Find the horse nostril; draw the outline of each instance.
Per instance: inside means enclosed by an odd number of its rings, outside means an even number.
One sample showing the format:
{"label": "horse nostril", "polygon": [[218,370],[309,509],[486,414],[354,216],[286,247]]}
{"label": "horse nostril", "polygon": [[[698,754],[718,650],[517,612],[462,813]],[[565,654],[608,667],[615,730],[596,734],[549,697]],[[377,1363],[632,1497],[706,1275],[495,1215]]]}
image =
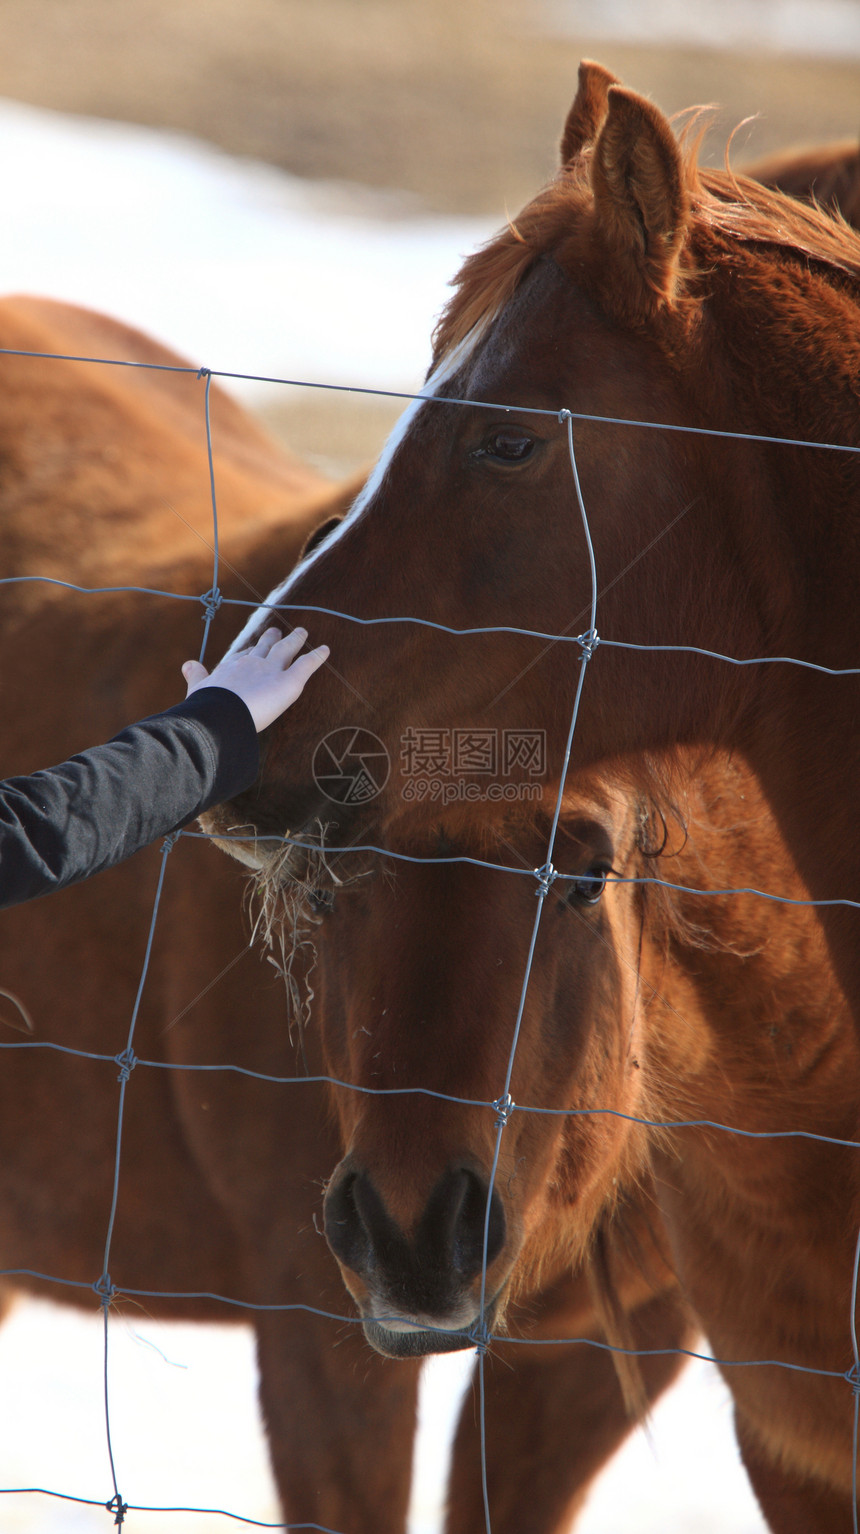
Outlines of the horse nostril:
{"label": "horse nostril", "polygon": [[505,1213],[503,1203],[493,1188],[489,1203],[489,1217],[487,1225],[487,1242],[486,1261],[489,1266],[502,1251],[507,1237]]}
{"label": "horse nostril", "polygon": [[354,1270],[366,1267],[371,1255],[371,1245],[368,1233],[357,1207],[355,1199],[356,1173],[345,1172],[331,1180],[324,1201],[324,1227],[326,1239],[334,1255],[347,1267]]}
{"label": "horse nostril", "polygon": [[394,1221],[370,1176],[347,1159],[333,1175],[324,1202],[324,1231],[331,1250],[341,1264],[364,1279],[384,1286],[393,1304],[405,1309],[445,1314],[463,1288],[480,1273],[485,1263],[490,1266],[505,1246],[506,1222],[502,1201],[483,1176],[462,1165],[448,1169],[436,1185],[412,1234],[407,1236]]}
{"label": "horse nostril", "polygon": [[332,1180],[324,1201],[324,1225],[326,1237],[334,1254],[343,1265],[366,1276],[378,1267],[402,1262],[406,1243],[369,1176],[364,1172],[343,1164]]}
{"label": "horse nostril", "polygon": [[489,1267],[504,1247],[506,1236],[506,1221],[502,1202],[494,1188],[491,1193],[488,1183],[469,1168],[458,1168],[443,1179],[431,1196],[422,1226],[422,1235],[429,1246],[446,1253],[454,1270],[462,1280],[469,1280],[484,1267],[486,1245],[486,1263]]}

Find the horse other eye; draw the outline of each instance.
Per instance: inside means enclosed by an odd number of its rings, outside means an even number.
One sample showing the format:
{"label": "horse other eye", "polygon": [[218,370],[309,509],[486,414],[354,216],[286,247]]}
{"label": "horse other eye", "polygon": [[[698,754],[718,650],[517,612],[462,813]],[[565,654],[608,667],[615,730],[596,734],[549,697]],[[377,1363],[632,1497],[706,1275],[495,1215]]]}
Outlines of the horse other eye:
{"label": "horse other eye", "polygon": [[598,903],[606,887],[608,869],[601,867],[595,867],[572,882],[568,899],[569,903],[583,905],[594,905]]}
{"label": "horse other eye", "polygon": [[484,450],[485,455],[506,463],[520,463],[529,457],[534,447],[534,439],[524,432],[512,428],[497,430],[487,441]]}

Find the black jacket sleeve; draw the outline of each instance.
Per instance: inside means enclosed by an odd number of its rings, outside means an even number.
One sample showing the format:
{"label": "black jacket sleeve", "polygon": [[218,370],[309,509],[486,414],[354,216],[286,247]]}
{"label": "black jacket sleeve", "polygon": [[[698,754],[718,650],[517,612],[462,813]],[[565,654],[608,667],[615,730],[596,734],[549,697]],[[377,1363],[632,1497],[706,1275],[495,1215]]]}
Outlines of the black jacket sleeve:
{"label": "black jacket sleeve", "polygon": [[106,744],[84,752],[56,767],[0,782],[0,908],[57,890],[116,864],[154,840],[183,826],[210,806],[230,798],[249,787],[257,775],[259,759],[256,731],[249,710],[238,696],[225,688],[203,687],[172,709],[128,727]]}

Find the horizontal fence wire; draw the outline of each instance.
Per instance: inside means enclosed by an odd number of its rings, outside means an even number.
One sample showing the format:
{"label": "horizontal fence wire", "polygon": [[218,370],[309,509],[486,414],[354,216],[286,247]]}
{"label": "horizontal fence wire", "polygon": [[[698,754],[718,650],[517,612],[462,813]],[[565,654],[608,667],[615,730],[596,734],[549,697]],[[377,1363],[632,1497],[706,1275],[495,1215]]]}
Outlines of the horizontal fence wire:
{"label": "horizontal fence wire", "polygon": [[[844,1373],[784,1359],[727,1359],[685,1348],[629,1349],[590,1337],[522,1338],[492,1333],[485,1322],[490,1206],[504,1133],[513,1114],[618,1118],[654,1131],[701,1129],[752,1140],[798,1140],[860,1150],[860,1142],[798,1129],[757,1132],[707,1119],[658,1120],[606,1107],[552,1108],[513,1102],[510,1093],[520,1031],[531,978],[536,943],[547,898],[556,882],[563,884],[581,877],[553,868],[552,860],[582,692],[591,660],[598,646],[657,653],[684,652],[737,666],[791,665],[833,676],[859,675],[860,667],[827,668],[793,656],[734,657],[691,646],[638,645],[599,636],[596,629],[597,579],[587,513],[579,481],[573,430],[574,422],[696,435],[857,455],[860,449],[842,444],[762,435],[430,395],[355,387],[130,360],[0,348],[0,355],[186,374],[202,382],[213,536],[213,563],[211,587],[199,596],[135,586],[86,587],[36,574],[1,578],[0,586],[40,582],[81,594],[140,594],[203,605],[205,626],[199,659],[205,655],[212,620],[220,605],[266,610],[268,604],[222,597],[218,588],[219,540],[215,466],[209,404],[212,378],[243,380],[554,418],[566,430],[574,492],[591,571],[590,627],[580,635],[555,634],[508,625],[455,628],[411,615],[366,618],[324,607],[274,603],[272,611],[327,614],[365,627],[415,623],[460,638],[505,633],[578,646],[580,662],[544,864],[535,870],[464,856],[416,857],[371,844],[324,848],[326,856],[362,853],[412,863],[474,865],[491,871],[534,878],[538,898],[502,1089],[495,1101],[458,1096],[425,1088],[372,1088],[329,1075],[281,1076],[233,1064],[149,1060],[135,1055],[134,1039],[171,850],[180,840],[207,839],[206,833],[183,831],[164,840],[145,953],[125,1048],[120,1055],[101,1054],[47,1041],[27,1039],[0,1042],[0,1050],[48,1050],[114,1067],[119,1089],[112,1189],[102,1272],[90,1284],[26,1268],[0,1269],[0,1277],[42,1282],[97,1295],[103,1312],[104,1429],[114,1495],[108,1501],[74,1496],[45,1487],[0,1488],[0,1495],[25,1492],[106,1509],[118,1527],[132,1511],[218,1515],[251,1527],[318,1530],[322,1534],[350,1534],[315,1523],[268,1523],[222,1508],[137,1506],[123,1500],[113,1454],[109,1378],[109,1325],[112,1308],[123,1295],[135,1299],[208,1300],[248,1313],[298,1311],[354,1328],[362,1319],[303,1304],[267,1304],[207,1291],[171,1291],[113,1287],[109,1269],[114,1227],[120,1193],[125,1102],[135,1069],[232,1074],[277,1086],[325,1085],[340,1090],[378,1097],[427,1097],[458,1106],[485,1109],[495,1115],[496,1136],[484,1224],[479,1319],[467,1333],[476,1350],[480,1419],[481,1466],[486,1534],[492,1534],[486,1455],[484,1365],[488,1348],[499,1342],[508,1347],[580,1346],[631,1357],[678,1355],[717,1364],[722,1369],[769,1368],[846,1381],[854,1395],[854,1529],[857,1534],[856,1470],[860,1389],[860,1364],[855,1319],[860,1249],[860,1233],[855,1250],[849,1330],[855,1365]],[[658,887],[702,898],[750,895],[788,906],[860,906],[850,899],[801,899],[750,887],[699,889],[656,878],[628,878],[612,873],[612,883]],[[257,837],[317,853],[321,845],[297,837]],[[379,1318],[421,1330],[420,1325],[398,1315]]]}
{"label": "horizontal fence wire", "polygon": [[[641,644],[581,635],[560,634],[510,625],[456,628],[430,620],[408,615],[362,618],[341,610],[310,604],[270,603],[223,597],[218,592],[218,606],[248,608],[261,612],[284,613],[309,613],[337,618],[362,627],[381,627],[393,625],[407,625],[426,628],[456,637],[474,637],[506,634],[511,636],[540,639],[552,644],[589,645],[646,653],[689,654],[740,667],[774,665],[788,665],[835,677],[860,675],[860,667],[832,668],[789,656],[737,657],[693,646]],[[108,594],[142,594],[206,605],[212,601],[211,592],[198,596],[132,586],[85,587],[46,576],[18,576],[0,579],[0,586],[36,582],[61,587],[85,595]]]}

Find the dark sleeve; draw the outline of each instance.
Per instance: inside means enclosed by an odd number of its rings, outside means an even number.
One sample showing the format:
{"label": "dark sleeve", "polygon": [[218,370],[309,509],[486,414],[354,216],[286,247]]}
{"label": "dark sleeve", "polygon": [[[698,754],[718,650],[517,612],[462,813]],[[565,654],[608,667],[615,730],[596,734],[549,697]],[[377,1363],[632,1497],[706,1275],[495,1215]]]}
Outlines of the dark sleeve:
{"label": "dark sleeve", "polygon": [[168,711],[132,725],[104,745],[88,750],[53,768],[0,782],[0,907],[9,906],[61,888],[122,861],[152,841],[178,829],[212,805],[232,797],[249,787],[258,773],[259,757],[256,732],[249,709],[235,693],[223,688],[205,686]]}

